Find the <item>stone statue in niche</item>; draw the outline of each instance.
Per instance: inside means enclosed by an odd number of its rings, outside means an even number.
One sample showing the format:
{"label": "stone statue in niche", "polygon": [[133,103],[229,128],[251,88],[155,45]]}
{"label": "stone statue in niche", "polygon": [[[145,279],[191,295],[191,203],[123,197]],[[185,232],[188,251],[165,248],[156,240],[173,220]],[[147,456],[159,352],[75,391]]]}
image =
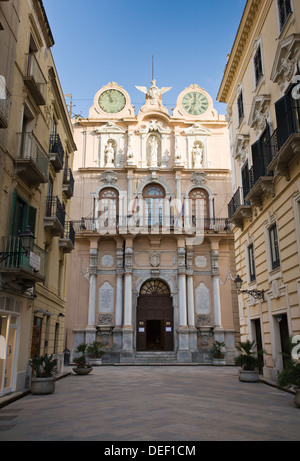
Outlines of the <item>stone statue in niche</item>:
{"label": "stone statue in niche", "polygon": [[176,135],[175,140],[175,164],[176,166],[181,165],[181,153],[178,142],[178,135]]}
{"label": "stone statue in niche", "polygon": [[149,144],[150,144],[150,160],[151,166],[156,167],[158,162],[158,142],[155,136],[151,136]]}
{"label": "stone statue in niche", "polygon": [[111,140],[107,145],[105,149],[106,163],[106,167],[114,167],[115,154],[113,146]]}
{"label": "stone statue in niche", "polygon": [[193,149],[193,153],[194,167],[196,168],[200,168],[202,167],[203,157],[203,150],[199,144],[196,144]]}
{"label": "stone statue in niche", "polygon": [[133,163],[133,159],[134,155],[132,147],[132,136],[133,135],[129,134],[128,139],[127,160],[127,164],[129,165],[132,165]]}

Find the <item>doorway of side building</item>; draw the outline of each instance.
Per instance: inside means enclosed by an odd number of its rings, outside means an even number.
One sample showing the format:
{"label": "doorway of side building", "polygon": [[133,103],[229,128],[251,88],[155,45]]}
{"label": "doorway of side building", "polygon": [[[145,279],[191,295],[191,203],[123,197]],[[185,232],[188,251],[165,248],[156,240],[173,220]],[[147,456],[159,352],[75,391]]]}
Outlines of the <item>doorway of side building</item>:
{"label": "doorway of side building", "polygon": [[137,342],[136,347],[137,351],[173,351],[174,347],[173,330],[173,311],[172,300],[168,286],[163,282],[159,280],[149,280],[142,286],[138,300],[137,307]]}
{"label": "doorway of side building", "polygon": [[8,313],[0,313],[0,396],[10,393],[13,391],[15,383],[16,363],[16,353],[17,339],[19,324],[19,316]]}

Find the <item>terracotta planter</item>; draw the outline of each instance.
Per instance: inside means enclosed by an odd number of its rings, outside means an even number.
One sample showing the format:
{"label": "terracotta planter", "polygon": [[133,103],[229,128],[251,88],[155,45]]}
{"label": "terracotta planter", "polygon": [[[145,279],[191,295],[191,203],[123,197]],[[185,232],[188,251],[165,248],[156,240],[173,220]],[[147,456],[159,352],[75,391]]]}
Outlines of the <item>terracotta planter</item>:
{"label": "terracotta planter", "polygon": [[76,374],[81,375],[86,375],[90,373],[93,369],[93,367],[86,368],[82,368],[76,367],[77,368],[73,368],[73,370]]}
{"label": "terracotta planter", "polygon": [[245,382],[258,382],[259,380],[259,373],[258,371],[240,370],[239,379],[240,381]]}
{"label": "terracotta planter", "polygon": [[38,378],[32,377],[31,380],[31,393],[35,395],[43,395],[50,394],[54,393],[55,389],[55,383],[56,379],[55,377],[47,378]]}
{"label": "terracotta planter", "polygon": [[300,408],[300,388],[295,388],[295,393],[294,402],[297,407]]}

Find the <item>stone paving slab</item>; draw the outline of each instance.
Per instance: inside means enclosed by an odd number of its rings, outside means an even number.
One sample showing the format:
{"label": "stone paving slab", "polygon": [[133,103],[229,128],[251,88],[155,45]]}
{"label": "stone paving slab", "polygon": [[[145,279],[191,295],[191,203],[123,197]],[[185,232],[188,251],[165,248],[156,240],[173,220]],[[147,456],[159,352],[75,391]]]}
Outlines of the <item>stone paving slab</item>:
{"label": "stone paving slab", "polygon": [[238,378],[238,369],[234,367],[190,366],[148,366],[132,367],[103,366],[94,368],[91,374],[84,376],[78,376],[73,373],[57,381],[55,393],[47,396],[28,395],[0,409],[0,441],[102,441],[109,447],[109,442],[148,442],[253,441],[300,441],[300,409],[294,406],[293,395],[262,383],[241,383]]}

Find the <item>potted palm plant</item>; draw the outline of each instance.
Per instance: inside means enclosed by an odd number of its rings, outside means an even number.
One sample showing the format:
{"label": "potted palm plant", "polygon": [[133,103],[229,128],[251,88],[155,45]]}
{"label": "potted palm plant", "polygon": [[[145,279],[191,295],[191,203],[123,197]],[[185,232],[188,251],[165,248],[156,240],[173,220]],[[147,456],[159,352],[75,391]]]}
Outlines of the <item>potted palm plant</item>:
{"label": "potted palm plant", "polygon": [[97,341],[92,342],[87,348],[87,352],[89,357],[91,360],[91,365],[96,366],[102,365],[102,357],[105,353],[102,349],[104,346],[103,342]]}
{"label": "potted palm plant", "polygon": [[244,342],[240,342],[236,349],[242,353],[234,359],[236,365],[241,367],[239,377],[240,381],[245,382],[259,382],[259,375],[258,368],[260,363],[258,358],[254,350],[255,346],[255,341],[248,340]]}
{"label": "potted palm plant", "polygon": [[79,356],[74,358],[73,360],[76,365],[77,365],[73,370],[76,374],[81,375],[85,375],[91,372],[93,368],[90,363],[87,362],[86,358],[86,354],[88,345],[84,343],[78,345],[75,352],[80,354]]}
{"label": "potted palm plant", "polygon": [[33,371],[33,375],[31,378],[31,393],[36,395],[47,394],[52,394],[55,390],[55,384],[56,378],[54,374],[57,369],[57,359],[53,359],[53,354],[49,356],[46,354],[42,356],[37,356],[29,360],[29,364]]}
{"label": "potted palm plant", "polygon": [[211,351],[211,355],[213,359],[213,364],[216,365],[226,365],[224,350],[225,344],[224,342],[215,341],[213,344],[212,350]]}

